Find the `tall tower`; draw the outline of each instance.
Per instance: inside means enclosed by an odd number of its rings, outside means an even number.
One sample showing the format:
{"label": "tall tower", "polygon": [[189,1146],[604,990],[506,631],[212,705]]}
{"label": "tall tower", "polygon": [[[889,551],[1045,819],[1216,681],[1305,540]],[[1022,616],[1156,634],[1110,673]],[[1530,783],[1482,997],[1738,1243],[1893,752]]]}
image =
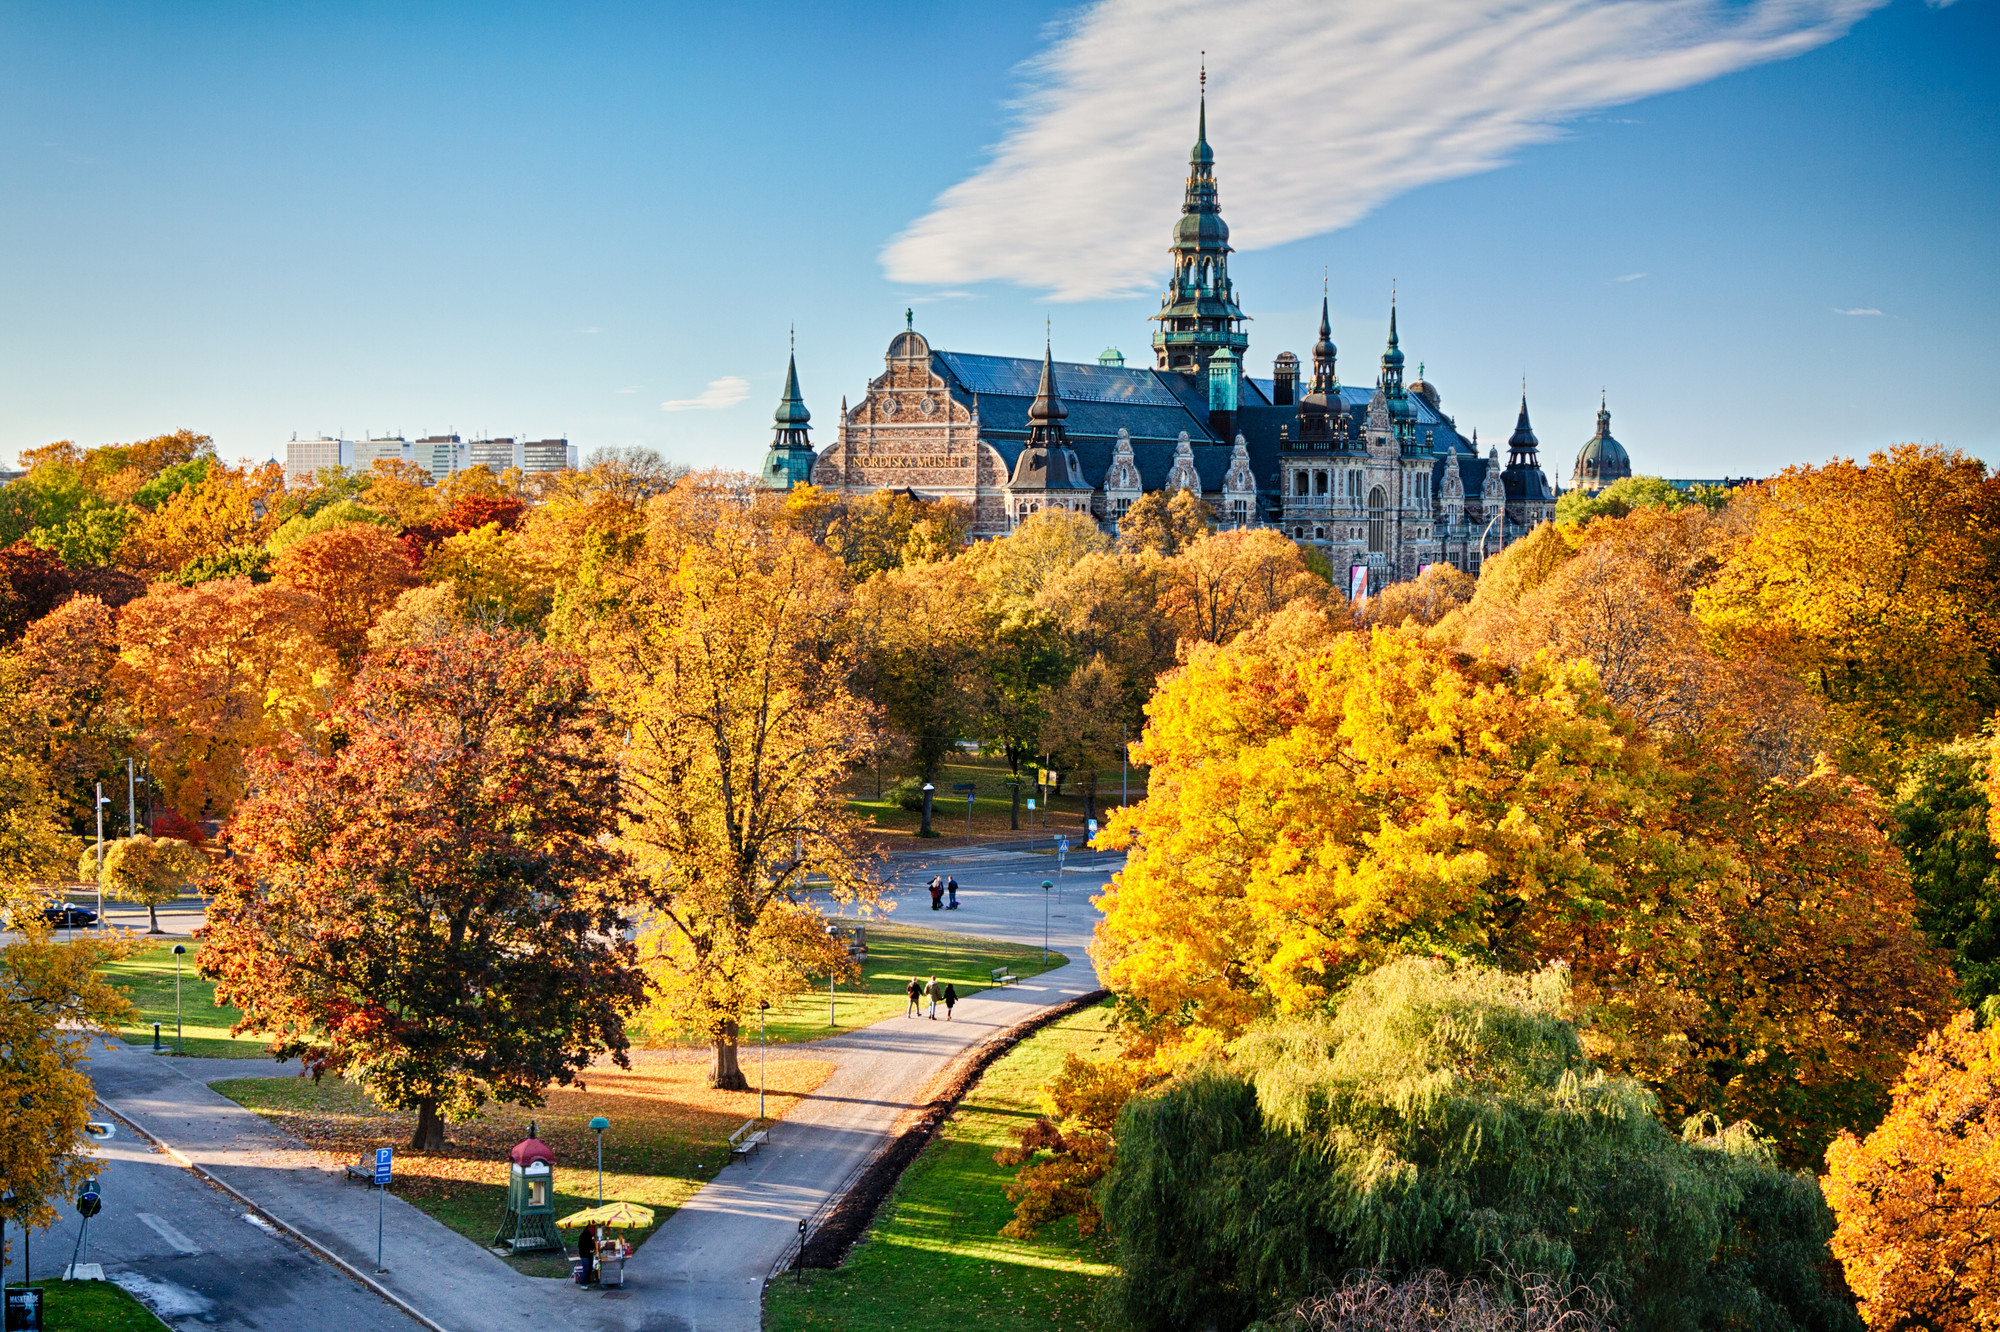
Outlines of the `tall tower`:
{"label": "tall tower", "polygon": [[767,489],[785,490],[809,481],[815,457],[809,438],[810,414],[803,401],[798,384],[795,351],[790,358],[784,391],[775,413],[774,438],[767,452],[760,482]]}
{"label": "tall tower", "polygon": [[[1205,136],[1205,70],[1197,140],[1191,153],[1182,217],[1175,226],[1172,247],[1173,275],[1154,320],[1159,326],[1153,338],[1158,368],[1196,374],[1208,381],[1211,357],[1224,348],[1234,352],[1238,375],[1248,340],[1242,326],[1246,317],[1238,306],[1227,274],[1228,228],[1221,215],[1213,169],[1214,155]],[[1233,394],[1234,383],[1225,391]]]}
{"label": "tall tower", "polygon": [[1400,350],[1397,326],[1397,310],[1393,300],[1387,342],[1381,363],[1381,390],[1384,396],[1395,442],[1401,454],[1415,453],[1420,447],[1415,428],[1416,411],[1407,394],[1403,381],[1404,353]]}
{"label": "tall tower", "polygon": [[1336,367],[1337,349],[1331,335],[1328,299],[1323,292],[1322,313],[1318,335],[1313,351],[1313,375],[1311,392],[1321,394],[1330,394],[1339,388]]}

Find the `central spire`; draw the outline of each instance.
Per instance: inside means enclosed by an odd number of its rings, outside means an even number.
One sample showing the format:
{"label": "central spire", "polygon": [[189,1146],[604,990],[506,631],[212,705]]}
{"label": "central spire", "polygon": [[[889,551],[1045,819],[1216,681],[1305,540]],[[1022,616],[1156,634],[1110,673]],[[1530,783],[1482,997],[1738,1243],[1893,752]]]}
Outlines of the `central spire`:
{"label": "central spire", "polygon": [[1067,442],[1063,423],[1069,413],[1057,390],[1050,346],[1045,341],[1045,354],[1037,393],[1029,409],[1030,428],[1028,447],[1044,447],[1059,446]]}
{"label": "central spire", "polygon": [[1205,63],[1198,112],[1197,138],[1190,154],[1182,214],[1174,229],[1172,245],[1173,274],[1155,320],[1160,326],[1153,339],[1159,369],[1206,376],[1215,353],[1227,347],[1240,360],[1249,340],[1241,328],[1245,317],[1235,301],[1233,286],[1228,276],[1229,230],[1221,215],[1212,149],[1206,136]]}
{"label": "central spire", "polygon": [[1312,392],[1325,395],[1329,395],[1338,388],[1336,368],[1337,349],[1331,337],[1329,306],[1329,297],[1323,289],[1322,312],[1314,353]]}

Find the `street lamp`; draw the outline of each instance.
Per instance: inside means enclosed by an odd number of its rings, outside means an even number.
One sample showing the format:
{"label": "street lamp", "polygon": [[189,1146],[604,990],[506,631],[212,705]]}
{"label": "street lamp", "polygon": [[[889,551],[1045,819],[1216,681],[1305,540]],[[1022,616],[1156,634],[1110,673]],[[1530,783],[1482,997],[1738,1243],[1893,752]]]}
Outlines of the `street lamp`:
{"label": "street lamp", "polygon": [[96,783],[96,855],[97,877],[97,924],[101,927],[104,922],[103,880],[104,858],[103,807],[112,802],[103,793],[103,782]]}
{"label": "street lamp", "polygon": [[597,1135],[598,1202],[601,1207],[604,1201],[603,1190],[603,1169],[602,1152],[603,1134],[611,1125],[607,1117],[595,1116],[589,1122],[589,1126]]}
{"label": "street lamp", "polygon": [[769,1006],[768,1001],[760,1001],[760,1069],[759,1092],[759,1120],[765,1117],[766,1029],[766,1012]]}
{"label": "street lamp", "polygon": [[181,983],[181,959],[186,951],[185,946],[177,943],[173,947],[172,952],[175,960],[176,972],[176,1056],[182,1055]]}
{"label": "street lamp", "polygon": [[1048,912],[1049,894],[1054,885],[1050,880],[1045,879],[1042,885],[1044,890],[1045,920],[1045,934],[1042,964],[1046,969],[1048,957],[1048,941],[1049,921]]}

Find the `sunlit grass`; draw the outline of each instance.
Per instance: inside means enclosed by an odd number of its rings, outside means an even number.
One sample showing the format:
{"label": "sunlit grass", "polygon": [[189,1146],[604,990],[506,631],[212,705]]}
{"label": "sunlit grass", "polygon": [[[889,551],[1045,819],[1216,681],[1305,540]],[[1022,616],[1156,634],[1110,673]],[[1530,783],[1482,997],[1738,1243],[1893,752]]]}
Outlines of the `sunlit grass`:
{"label": "sunlit grass", "polygon": [[232,1037],[228,1029],[241,1016],[235,1008],[214,1004],[214,983],[199,977],[193,964],[197,944],[189,938],[165,938],[103,968],[105,975],[132,997],[133,1011],[119,1033],[130,1043],[151,1046],[154,1022],[160,1023],[162,1044],[171,1051],[175,1042],[175,961],[171,949],[177,942],[188,950],[180,959],[180,989],[182,1053],[195,1057],[262,1058],[267,1056],[267,1038],[255,1035]]}
{"label": "sunlit grass", "polygon": [[1082,1237],[1069,1220],[1047,1228],[1035,1242],[1013,1241],[997,1234],[1014,1212],[1003,1190],[1016,1171],[995,1165],[993,1153],[1013,1141],[1009,1131],[1034,1119],[1038,1089],[1059,1070],[1065,1052],[1103,1059],[1113,1047],[1107,1006],[1079,1013],[1041,1032],[994,1065],[952,1117],[940,1138],[907,1172],[870,1234],[838,1271],[806,1273],[802,1284],[785,1275],[768,1287],[765,1326],[769,1332],[947,1332],[1093,1328],[1092,1305],[1099,1284],[1114,1271],[1103,1236]]}

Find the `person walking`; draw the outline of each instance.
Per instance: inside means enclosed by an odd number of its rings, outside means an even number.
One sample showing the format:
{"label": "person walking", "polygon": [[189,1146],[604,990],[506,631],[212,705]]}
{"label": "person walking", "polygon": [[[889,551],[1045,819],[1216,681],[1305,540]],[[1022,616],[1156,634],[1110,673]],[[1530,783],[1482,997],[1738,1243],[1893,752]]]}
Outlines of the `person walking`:
{"label": "person walking", "polygon": [[941,907],[944,890],[941,880],[937,876],[933,876],[928,886],[931,899],[931,909],[938,911]]}
{"label": "person walking", "polygon": [[959,891],[959,886],[956,882],[955,876],[948,878],[946,885],[946,890],[949,896],[949,905],[947,909],[952,910],[959,909],[958,895]]}
{"label": "person walking", "polygon": [[943,995],[943,999],[946,1009],[947,1021],[951,1021],[957,998],[955,987],[952,983],[947,982]]}
{"label": "person walking", "polygon": [[906,988],[906,992],[908,999],[908,1008],[906,1012],[906,1017],[913,1017],[919,1015],[922,986],[920,980],[913,975]]}
{"label": "person walking", "polygon": [[935,1021],[937,1007],[941,996],[941,992],[936,978],[933,974],[926,988],[926,993],[929,1000],[929,1018]]}
{"label": "person walking", "polygon": [[596,1224],[585,1225],[579,1241],[580,1275],[581,1284],[588,1285],[597,1281],[597,1245]]}

